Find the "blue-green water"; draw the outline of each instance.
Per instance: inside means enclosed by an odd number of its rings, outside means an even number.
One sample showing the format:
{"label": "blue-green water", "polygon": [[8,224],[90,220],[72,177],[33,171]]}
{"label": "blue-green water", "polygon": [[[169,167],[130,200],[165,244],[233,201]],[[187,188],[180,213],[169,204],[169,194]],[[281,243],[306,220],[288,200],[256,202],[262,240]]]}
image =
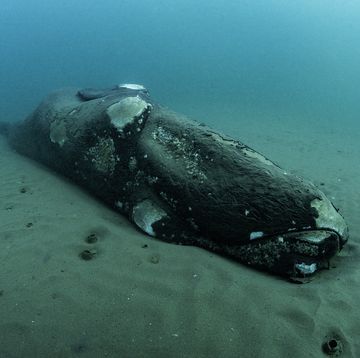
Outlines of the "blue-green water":
{"label": "blue-green water", "polygon": [[[201,250],[171,245],[142,236],[121,216],[111,212],[59,177],[11,151],[0,135],[0,263],[0,358],[67,357],[250,357],[321,357],[323,342],[335,335],[344,345],[343,357],[360,357],[359,333],[360,190],[360,120],[360,0],[8,0],[0,0],[0,122],[23,120],[50,91],[63,87],[105,87],[124,82],[143,84],[160,103],[224,131],[260,151],[283,167],[309,179],[319,186],[343,214],[350,228],[349,242],[328,271],[308,285],[293,286]],[[79,253],[85,246],[84,239],[94,230],[101,235],[98,258],[92,262],[79,261]]]}
{"label": "blue-green water", "polygon": [[360,1],[291,0],[205,0],[120,0],[84,1],[2,0],[0,11],[0,108],[2,119],[22,119],[50,90],[66,86],[106,86],[121,82],[143,83],[159,101],[183,113],[212,122],[220,119],[226,121],[259,116],[264,118],[284,115],[288,118],[314,118],[328,122],[356,123],[359,115],[360,103],[358,85],[360,81]]}

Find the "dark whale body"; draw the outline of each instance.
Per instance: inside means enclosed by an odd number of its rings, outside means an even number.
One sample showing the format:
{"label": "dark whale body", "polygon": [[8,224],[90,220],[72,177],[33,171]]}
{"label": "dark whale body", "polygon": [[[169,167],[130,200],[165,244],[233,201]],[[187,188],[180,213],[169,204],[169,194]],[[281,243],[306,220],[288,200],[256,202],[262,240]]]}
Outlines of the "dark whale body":
{"label": "dark whale body", "polygon": [[288,173],[256,151],[241,143],[196,122],[190,120],[159,105],[151,99],[146,89],[138,85],[121,85],[108,89],[67,89],[58,91],[48,96],[26,120],[6,129],[10,144],[19,152],[36,160],[69,177],[114,208],[125,215],[141,229],[148,234],[168,242],[199,246],[229,256],[238,261],[283,275],[298,277],[311,275],[323,267],[343,246],[348,238],[348,229],[342,217],[323,193],[308,181]]}

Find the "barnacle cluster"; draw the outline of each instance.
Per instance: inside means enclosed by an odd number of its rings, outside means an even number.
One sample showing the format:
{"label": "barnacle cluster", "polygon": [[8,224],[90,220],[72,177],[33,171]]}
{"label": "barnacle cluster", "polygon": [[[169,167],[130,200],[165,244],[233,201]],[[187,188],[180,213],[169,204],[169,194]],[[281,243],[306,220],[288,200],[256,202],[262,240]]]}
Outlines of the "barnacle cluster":
{"label": "barnacle cluster", "polygon": [[171,153],[175,160],[182,162],[187,173],[193,178],[199,179],[202,182],[208,178],[201,168],[202,157],[199,151],[194,147],[194,143],[186,138],[186,133],[181,137],[176,136],[170,131],[160,126],[159,125],[152,134],[152,137],[166,148],[168,149],[168,153]]}
{"label": "barnacle cluster", "polygon": [[115,153],[115,146],[113,140],[110,138],[99,138],[98,142],[94,146],[90,147],[86,153],[86,158],[92,162],[96,170],[105,174],[106,173],[112,174],[115,169],[116,163],[119,159]]}

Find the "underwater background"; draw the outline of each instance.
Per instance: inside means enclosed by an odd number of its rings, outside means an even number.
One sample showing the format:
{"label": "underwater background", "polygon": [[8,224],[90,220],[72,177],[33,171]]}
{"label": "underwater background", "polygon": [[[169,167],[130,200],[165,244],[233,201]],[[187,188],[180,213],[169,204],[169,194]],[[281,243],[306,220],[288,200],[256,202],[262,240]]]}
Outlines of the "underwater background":
{"label": "underwater background", "polygon": [[[360,0],[77,0],[0,0],[0,121],[20,121],[30,114],[48,93],[62,87],[86,87],[105,88],[121,83],[143,84],[159,103],[228,134],[262,153],[285,169],[310,180],[322,190],[340,211],[349,225],[350,240],[331,265],[308,284],[296,285],[195,247],[168,244],[143,235],[124,217],[106,207],[73,183],[13,151],[0,135],[0,358],[149,357],[209,358],[256,357],[325,357],[324,342],[337,342],[342,357],[360,357],[360,160]],[[78,254],[90,246],[84,240],[95,233],[98,238],[96,259],[86,263]]]}
{"label": "underwater background", "polygon": [[360,103],[358,85],[360,81],[360,3],[356,1],[325,0],[305,1],[271,0],[197,0],[122,0],[84,1],[2,0],[0,12],[0,111],[10,119],[23,119],[49,91],[65,86],[98,87],[124,82],[141,83],[148,88],[154,98],[174,109],[210,122],[237,120],[250,117],[265,118],[286,115],[297,120],[315,119],[324,123],[334,122],[357,126]]}

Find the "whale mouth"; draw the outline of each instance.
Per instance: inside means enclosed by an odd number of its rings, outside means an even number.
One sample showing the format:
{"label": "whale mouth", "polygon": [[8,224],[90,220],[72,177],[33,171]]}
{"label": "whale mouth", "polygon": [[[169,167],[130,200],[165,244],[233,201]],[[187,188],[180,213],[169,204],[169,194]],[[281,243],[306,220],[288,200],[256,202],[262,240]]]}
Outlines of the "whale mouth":
{"label": "whale mouth", "polygon": [[314,230],[294,231],[266,237],[253,241],[244,245],[229,248],[228,253],[232,256],[236,256],[240,258],[249,265],[274,272],[278,274],[287,276],[296,281],[301,279],[310,277],[320,270],[329,267],[329,261],[333,257],[341,250],[347,239],[335,231],[330,229],[316,229]]}
{"label": "whale mouth", "polygon": [[341,238],[337,232],[330,230],[314,230],[312,231],[306,231],[283,235],[288,245],[292,247],[293,251],[288,255],[284,255],[283,262],[278,262],[284,266],[292,277],[305,277],[313,275],[320,269],[329,267],[329,260],[339,252],[343,246]]}

